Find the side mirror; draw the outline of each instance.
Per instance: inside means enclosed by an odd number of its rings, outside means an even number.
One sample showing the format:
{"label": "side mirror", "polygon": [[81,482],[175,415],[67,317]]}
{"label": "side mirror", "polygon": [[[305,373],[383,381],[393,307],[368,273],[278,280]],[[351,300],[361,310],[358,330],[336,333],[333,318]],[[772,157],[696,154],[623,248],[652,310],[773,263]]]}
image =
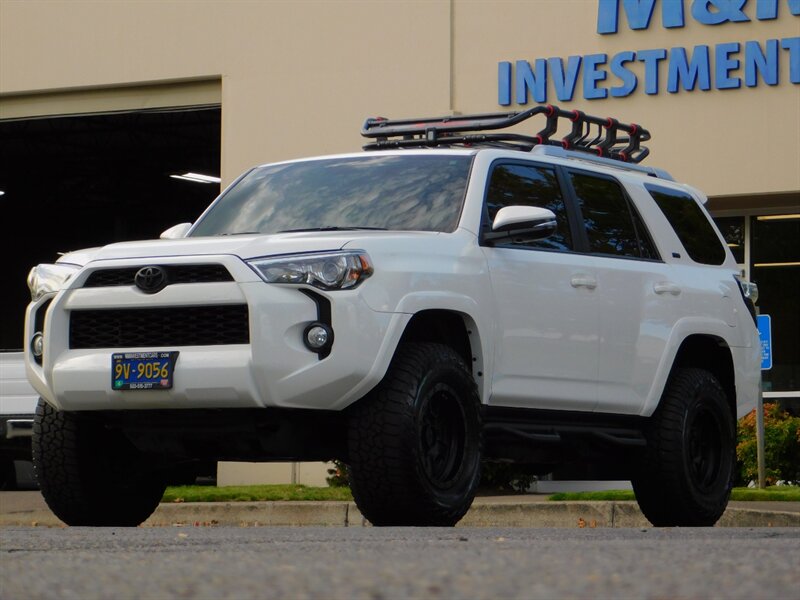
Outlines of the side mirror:
{"label": "side mirror", "polygon": [[508,241],[512,243],[524,243],[543,239],[553,234],[556,230],[556,217],[553,212],[544,208],[518,205],[503,207],[497,212],[492,227],[492,231],[484,234],[483,239],[489,242]]}
{"label": "side mirror", "polygon": [[192,226],[192,223],[181,223],[170,228],[166,230],[160,234],[160,239],[177,239],[185,237],[188,232]]}

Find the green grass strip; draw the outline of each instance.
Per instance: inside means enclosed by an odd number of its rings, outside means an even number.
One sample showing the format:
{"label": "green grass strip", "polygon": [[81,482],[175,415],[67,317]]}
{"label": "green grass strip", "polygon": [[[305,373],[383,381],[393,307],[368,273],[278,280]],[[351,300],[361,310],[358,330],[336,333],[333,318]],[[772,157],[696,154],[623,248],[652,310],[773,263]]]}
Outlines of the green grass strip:
{"label": "green grass strip", "polygon": [[[773,486],[763,490],[750,488],[733,488],[731,500],[738,501],[800,501],[800,487],[794,486]],[[605,491],[557,493],[547,497],[551,501],[618,501],[635,500],[634,492],[628,490],[611,490]]]}
{"label": "green grass strip", "polygon": [[[303,485],[282,484],[278,485],[230,486],[225,487],[203,486],[185,486],[167,487],[162,502],[234,502],[257,501],[352,501],[352,495],[348,487],[310,487]],[[734,488],[731,499],[737,501],[800,501],[800,486],[774,486],[764,490],[749,488]],[[549,501],[635,501],[634,493],[629,490],[610,490],[606,491],[559,493],[549,496]]]}
{"label": "green grass strip", "polygon": [[800,487],[794,486],[773,486],[763,490],[751,488],[734,488],[732,495],[732,500],[741,501],[800,501]]}
{"label": "green grass strip", "polygon": [[184,486],[168,487],[161,502],[235,502],[258,501],[352,501],[352,495],[348,487],[310,487],[303,485],[283,484],[276,485],[230,486],[223,487],[205,486]]}

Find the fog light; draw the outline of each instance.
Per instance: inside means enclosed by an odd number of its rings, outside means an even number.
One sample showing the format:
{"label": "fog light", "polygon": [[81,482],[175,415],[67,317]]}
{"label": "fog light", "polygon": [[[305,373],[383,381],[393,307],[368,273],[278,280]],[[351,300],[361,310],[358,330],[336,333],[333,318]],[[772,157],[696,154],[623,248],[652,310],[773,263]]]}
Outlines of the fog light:
{"label": "fog light", "polygon": [[31,341],[31,350],[34,356],[38,359],[42,358],[44,346],[43,339],[43,334],[40,332],[36,332],[33,337]]}
{"label": "fog light", "polygon": [[316,322],[306,327],[304,331],[304,343],[312,352],[323,353],[330,349],[333,341],[333,332],[330,327],[322,323]]}

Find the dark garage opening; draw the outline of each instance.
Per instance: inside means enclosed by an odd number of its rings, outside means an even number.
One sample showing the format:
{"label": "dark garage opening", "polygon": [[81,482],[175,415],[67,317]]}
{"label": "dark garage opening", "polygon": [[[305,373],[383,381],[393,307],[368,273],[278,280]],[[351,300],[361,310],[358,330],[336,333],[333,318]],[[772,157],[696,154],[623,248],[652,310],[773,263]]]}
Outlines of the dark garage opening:
{"label": "dark garage opening", "polygon": [[175,224],[194,220],[219,193],[219,183],[206,184],[172,178],[173,174],[196,173],[218,177],[220,172],[220,106],[200,107],[0,121],[0,250],[4,259],[2,293],[0,297],[0,350],[21,350],[23,343],[23,312],[30,298],[26,283],[27,272],[36,264],[55,261],[59,253],[121,241],[157,238],[162,231]]}

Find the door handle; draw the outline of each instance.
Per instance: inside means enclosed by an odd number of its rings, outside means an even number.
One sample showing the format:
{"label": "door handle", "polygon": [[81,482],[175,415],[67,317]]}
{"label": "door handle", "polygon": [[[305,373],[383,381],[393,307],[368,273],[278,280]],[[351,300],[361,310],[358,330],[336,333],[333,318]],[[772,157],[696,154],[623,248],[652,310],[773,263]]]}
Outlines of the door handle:
{"label": "door handle", "polygon": [[592,277],[584,275],[577,275],[572,277],[570,282],[572,286],[576,288],[583,287],[590,289],[595,289],[597,286],[597,281]]}
{"label": "door handle", "polygon": [[670,294],[676,296],[681,293],[681,289],[676,284],[669,282],[658,282],[653,284],[653,289],[656,294]]}

